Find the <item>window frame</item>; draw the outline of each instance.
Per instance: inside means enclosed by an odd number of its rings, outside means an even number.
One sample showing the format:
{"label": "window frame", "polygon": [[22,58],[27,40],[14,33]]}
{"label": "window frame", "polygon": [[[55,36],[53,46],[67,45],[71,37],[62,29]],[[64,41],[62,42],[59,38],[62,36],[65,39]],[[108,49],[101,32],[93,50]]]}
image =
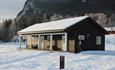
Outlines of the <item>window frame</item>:
{"label": "window frame", "polygon": [[78,35],[78,40],[85,40],[85,35]]}
{"label": "window frame", "polygon": [[102,37],[100,36],[96,36],[96,45],[101,45],[102,43]]}

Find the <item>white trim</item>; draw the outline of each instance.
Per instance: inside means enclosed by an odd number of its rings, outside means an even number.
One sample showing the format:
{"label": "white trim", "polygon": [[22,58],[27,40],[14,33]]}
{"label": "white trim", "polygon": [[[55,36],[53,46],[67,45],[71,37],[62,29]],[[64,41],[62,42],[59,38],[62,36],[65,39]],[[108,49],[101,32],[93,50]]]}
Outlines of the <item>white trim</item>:
{"label": "white trim", "polygon": [[61,48],[64,52],[65,44],[65,36],[66,35],[62,36],[62,48]]}
{"label": "white trim", "polygon": [[52,50],[52,44],[53,36],[52,38],[53,35],[51,33],[50,38],[50,50]]}
{"label": "white trim", "polygon": [[27,48],[27,37],[26,35],[26,39],[25,43],[26,43],[25,47]]}
{"label": "white trim", "polygon": [[52,35],[50,34],[55,35],[59,35],[66,34],[66,32],[62,33],[52,33],[40,34],[30,34],[33,35]]}
{"label": "white trim", "polygon": [[65,51],[67,51],[67,32],[65,35]]}
{"label": "white trim", "polygon": [[32,48],[32,35],[30,35],[30,48]]}
{"label": "white trim", "polygon": [[38,49],[40,49],[40,35],[38,35]]}
{"label": "white trim", "polygon": [[21,48],[21,35],[19,35],[19,48]]}
{"label": "white trim", "polygon": [[40,49],[44,49],[44,36],[40,36]]}
{"label": "white trim", "polygon": [[63,36],[62,37],[62,47],[63,51],[67,51],[67,33]]}

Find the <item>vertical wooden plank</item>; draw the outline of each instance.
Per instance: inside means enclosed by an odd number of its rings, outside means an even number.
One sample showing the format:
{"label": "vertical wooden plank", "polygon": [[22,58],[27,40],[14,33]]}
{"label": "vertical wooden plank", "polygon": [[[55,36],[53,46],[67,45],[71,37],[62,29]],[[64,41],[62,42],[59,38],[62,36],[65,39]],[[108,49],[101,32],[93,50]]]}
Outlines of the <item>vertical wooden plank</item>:
{"label": "vertical wooden plank", "polygon": [[60,56],[60,70],[61,70],[65,68],[65,56]]}

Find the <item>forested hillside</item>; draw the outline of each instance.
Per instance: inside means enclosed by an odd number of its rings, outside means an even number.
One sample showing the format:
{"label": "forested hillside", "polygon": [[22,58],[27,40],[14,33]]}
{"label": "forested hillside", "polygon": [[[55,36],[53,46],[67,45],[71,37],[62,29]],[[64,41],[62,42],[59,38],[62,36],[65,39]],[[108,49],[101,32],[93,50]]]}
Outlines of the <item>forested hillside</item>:
{"label": "forested hillside", "polygon": [[46,22],[50,21],[57,20],[65,18],[69,18],[78,16],[82,16],[86,15],[90,16],[100,24],[100,25],[104,27],[115,26],[115,0],[27,0],[25,3],[25,4],[22,10],[18,13],[16,18],[13,21],[11,25],[10,23],[9,30],[10,34],[9,35],[10,37],[15,35],[17,31],[27,27],[33,24],[38,23]]}

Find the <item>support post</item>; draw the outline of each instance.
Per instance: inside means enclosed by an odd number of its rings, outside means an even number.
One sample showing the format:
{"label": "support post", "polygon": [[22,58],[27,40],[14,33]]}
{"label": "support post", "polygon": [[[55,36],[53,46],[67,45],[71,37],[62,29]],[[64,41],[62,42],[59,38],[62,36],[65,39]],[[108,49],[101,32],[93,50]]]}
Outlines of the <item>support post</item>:
{"label": "support post", "polygon": [[65,43],[64,47],[64,51],[67,51],[67,34],[66,32],[64,37],[66,37],[64,39]]}
{"label": "support post", "polygon": [[32,48],[32,35],[30,35],[30,48]]}
{"label": "support post", "polygon": [[40,49],[40,35],[38,35],[38,49]]}
{"label": "support post", "polygon": [[19,47],[21,50],[21,35],[19,35]]}
{"label": "support post", "polygon": [[52,50],[52,40],[53,38],[51,33],[50,38],[50,50]]}
{"label": "support post", "polygon": [[27,47],[27,34],[26,36],[26,49]]}
{"label": "support post", "polygon": [[41,36],[41,45],[40,46],[42,47],[40,47],[43,51],[44,47],[44,36]]}

